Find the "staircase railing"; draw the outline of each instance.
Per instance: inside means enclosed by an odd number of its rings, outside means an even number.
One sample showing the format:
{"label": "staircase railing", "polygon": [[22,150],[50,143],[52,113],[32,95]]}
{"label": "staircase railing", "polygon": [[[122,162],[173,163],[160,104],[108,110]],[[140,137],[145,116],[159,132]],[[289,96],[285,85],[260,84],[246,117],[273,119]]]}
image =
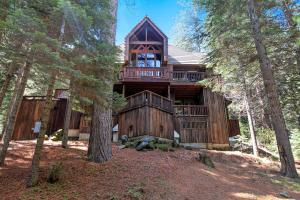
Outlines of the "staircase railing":
{"label": "staircase railing", "polygon": [[172,81],[176,81],[191,82],[196,82],[204,79],[205,77],[205,72],[196,72],[180,71],[173,71],[171,76]]}
{"label": "staircase railing", "polygon": [[174,112],[176,116],[207,116],[208,114],[208,110],[207,106],[199,105],[174,105]]}
{"label": "staircase railing", "polygon": [[167,98],[152,92],[147,90],[144,91],[133,95],[132,95],[126,98],[127,100],[127,104],[123,111],[136,108],[147,105],[150,106],[158,108],[171,113],[173,112],[172,103],[172,101],[171,100]]}

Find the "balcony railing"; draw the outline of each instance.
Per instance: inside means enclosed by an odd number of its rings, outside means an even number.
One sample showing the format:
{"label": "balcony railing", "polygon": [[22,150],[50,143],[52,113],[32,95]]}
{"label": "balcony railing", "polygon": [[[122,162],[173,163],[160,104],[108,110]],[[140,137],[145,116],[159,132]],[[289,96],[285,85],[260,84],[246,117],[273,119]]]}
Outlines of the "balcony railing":
{"label": "balcony railing", "polygon": [[184,82],[196,82],[204,79],[205,77],[205,72],[200,72],[178,71],[172,71],[167,67],[132,67],[124,66],[120,74],[120,79],[124,81],[125,80],[141,81],[145,80],[149,81],[165,81]]}
{"label": "balcony railing", "polygon": [[153,79],[169,80],[169,69],[165,67],[160,67],[156,68],[152,67],[123,67],[123,69],[120,75],[122,80],[127,79],[137,79],[135,80],[144,79]]}
{"label": "balcony railing", "polygon": [[147,105],[150,106],[158,108],[171,113],[173,112],[172,103],[172,101],[171,100],[167,98],[146,90],[146,91],[141,92],[133,95],[126,98],[127,100],[127,104],[123,111],[124,111],[136,108]]}
{"label": "balcony railing", "polygon": [[191,82],[196,82],[204,79],[205,75],[205,73],[203,72],[196,72],[180,71],[174,71],[170,74],[172,74],[171,79],[172,77],[172,81],[176,81]]}
{"label": "balcony railing", "polygon": [[207,106],[199,105],[174,105],[174,112],[176,116],[207,116],[208,114],[208,110]]}

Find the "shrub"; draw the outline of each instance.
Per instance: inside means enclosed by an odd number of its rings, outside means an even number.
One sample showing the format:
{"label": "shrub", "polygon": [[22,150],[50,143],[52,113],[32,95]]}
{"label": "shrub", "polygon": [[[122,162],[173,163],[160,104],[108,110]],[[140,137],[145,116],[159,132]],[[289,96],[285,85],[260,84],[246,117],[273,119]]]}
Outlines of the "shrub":
{"label": "shrub", "polygon": [[290,131],[292,132],[291,136],[291,142],[293,153],[295,157],[296,160],[300,160],[300,130],[298,129],[294,129]]}
{"label": "shrub", "polygon": [[63,131],[64,130],[60,129],[54,133],[51,138],[52,141],[61,141],[63,136]]}
{"label": "shrub", "polygon": [[162,151],[169,151],[169,145],[167,144],[156,144],[156,147]]}
{"label": "shrub", "polygon": [[58,181],[59,180],[62,169],[62,163],[60,162],[58,163],[54,163],[56,164],[52,165],[49,171],[48,177],[47,178],[47,182],[52,183],[54,183]]}
{"label": "shrub", "polygon": [[248,123],[247,118],[241,117],[240,121],[239,119],[240,132],[242,137],[248,139],[250,138],[249,124]]}

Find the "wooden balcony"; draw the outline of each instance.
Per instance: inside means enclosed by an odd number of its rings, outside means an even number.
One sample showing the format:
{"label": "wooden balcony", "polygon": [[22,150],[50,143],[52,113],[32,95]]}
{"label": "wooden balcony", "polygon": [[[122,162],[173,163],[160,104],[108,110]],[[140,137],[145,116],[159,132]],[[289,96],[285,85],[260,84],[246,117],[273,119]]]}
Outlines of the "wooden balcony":
{"label": "wooden balcony", "polygon": [[171,100],[165,97],[159,95],[147,90],[144,91],[125,98],[127,99],[127,104],[123,111],[127,111],[133,109],[144,106],[152,106],[170,113],[173,113],[172,102]]}
{"label": "wooden balcony", "polygon": [[169,69],[166,67],[161,67],[157,68],[151,67],[123,67],[123,69],[120,74],[120,79],[123,81],[169,81],[170,77],[169,73]]}
{"label": "wooden balcony", "polygon": [[175,105],[173,106],[174,110],[174,114],[177,116],[208,116],[208,110],[207,106],[199,105]]}
{"label": "wooden balcony", "polygon": [[165,67],[130,67],[126,66],[124,67],[123,67],[120,73],[120,80],[123,81],[129,81],[144,82],[142,81],[151,82],[159,81],[166,82],[188,82],[190,83],[199,81],[204,79],[205,77],[205,72],[200,72],[178,71],[171,71],[169,68]]}
{"label": "wooden balcony", "polygon": [[171,79],[172,81],[183,82],[196,82],[204,79],[205,77],[205,72],[196,72],[180,71],[174,71],[172,72],[171,73]]}

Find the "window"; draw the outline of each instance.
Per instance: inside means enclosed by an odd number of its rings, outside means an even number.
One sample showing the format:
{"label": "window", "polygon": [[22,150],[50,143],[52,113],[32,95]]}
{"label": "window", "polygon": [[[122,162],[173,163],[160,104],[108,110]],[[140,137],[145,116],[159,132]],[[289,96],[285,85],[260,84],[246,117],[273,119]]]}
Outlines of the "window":
{"label": "window", "polygon": [[137,66],[140,67],[145,67],[145,63],[147,54],[143,53],[139,54],[138,55],[138,61]]}
{"label": "window", "polygon": [[134,67],[161,67],[161,59],[162,59],[160,47],[156,47],[152,45],[138,45],[140,46],[135,46],[134,48],[130,50],[130,65]]}

